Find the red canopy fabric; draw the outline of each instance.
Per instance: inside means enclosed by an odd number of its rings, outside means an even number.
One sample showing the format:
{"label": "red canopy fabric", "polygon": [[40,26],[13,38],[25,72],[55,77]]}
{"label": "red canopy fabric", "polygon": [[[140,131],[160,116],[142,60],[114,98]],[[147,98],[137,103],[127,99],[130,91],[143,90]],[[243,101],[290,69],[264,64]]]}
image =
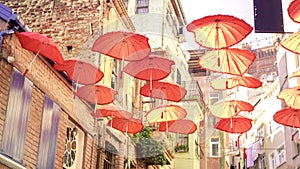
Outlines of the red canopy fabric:
{"label": "red canopy fabric", "polygon": [[276,112],[273,116],[274,121],[280,124],[291,127],[300,128],[300,109],[286,108],[285,108],[281,110]]}
{"label": "red canopy fabric", "polygon": [[251,129],[252,126],[251,121],[253,120],[243,117],[232,117],[230,118],[224,118],[220,119],[220,120],[215,126],[215,128],[220,130],[223,131],[231,133],[240,133],[240,134],[245,132]]}
{"label": "red canopy fabric", "polygon": [[98,82],[102,79],[104,75],[103,72],[94,65],[88,62],[82,60],[74,59],[70,59],[68,60],[64,60],[66,61],[62,64],[55,64],[54,67],[57,70],[66,72],[68,76],[73,82],[85,85],[94,84]]}
{"label": "red canopy fabric", "polygon": [[156,123],[170,121],[174,120],[181,119],[185,118],[187,114],[186,110],[184,108],[177,105],[167,105],[163,106],[159,106],[155,107],[147,112],[146,115],[146,117],[149,123]]}
{"label": "red canopy fabric", "polygon": [[143,80],[150,80],[148,81],[155,80],[160,80],[165,78],[170,74],[171,70],[171,66],[175,64],[175,62],[166,58],[160,56],[154,55],[150,55],[150,56],[142,60],[128,63],[123,69],[122,72],[124,72],[138,79]]}
{"label": "red canopy fabric", "polygon": [[148,42],[148,38],[142,35],[133,32],[117,31],[112,31],[114,32],[109,32],[100,36],[94,43],[92,47],[92,51],[98,52],[114,58],[116,59],[130,61],[135,61],[140,60],[145,58],[149,55],[151,50],[150,46]]}
{"label": "red canopy fabric", "polygon": [[161,122],[159,126],[159,131],[164,132],[162,131],[166,131],[181,134],[190,134],[194,133],[197,129],[197,127],[195,123],[191,120],[183,119],[177,119],[179,120],[175,120],[166,122]]}
{"label": "red canopy fabric", "polygon": [[262,82],[258,79],[254,77],[246,76],[234,76],[236,77],[222,78],[218,78],[211,81],[211,87],[214,89],[218,90],[222,90],[231,89],[238,86],[241,86],[249,88],[257,88],[261,86],[262,84]]}
{"label": "red canopy fabric", "polygon": [[220,14],[207,16],[196,20],[187,25],[187,30],[194,33],[195,41],[200,45],[206,48],[219,49],[233,46],[241,41],[250,34],[253,29],[250,25],[243,20],[230,15],[223,15]]}
{"label": "red canopy fabric", "polygon": [[114,118],[110,120],[109,120],[107,124],[107,126],[109,126],[122,132],[128,133],[135,134],[141,131],[142,131],[143,127],[144,127],[141,120],[140,119],[130,118],[132,119],[118,118]]}
{"label": "red canopy fabric", "polygon": [[291,1],[291,2],[288,8],[288,14],[291,19],[295,22],[298,23],[300,23],[300,0],[295,0]]}
{"label": "red canopy fabric", "polygon": [[108,104],[114,101],[115,97],[115,96],[117,93],[118,92],[108,87],[100,85],[87,85],[79,88],[75,91],[74,95],[79,97],[90,103],[94,104],[98,104],[102,105],[104,104]]}
{"label": "red canopy fabric", "polygon": [[178,102],[183,99],[187,92],[184,88],[176,84],[169,83],[165,82],[161,82],[155,81],[151,83],[153,84],[145,84],[140,90],[140,94],[147,97],[157,98],[171,101]]}
{"label": "red canopy fabric", "polygon": [[91,115],[95,118],[111,117],[114,118],[124,118],[128,119],[132,118],[132,114],[129,112],[125,110],[122,110],[122,109],[112,105],[105,105],[103,106],[95,111],[96,112],[92,112]]}

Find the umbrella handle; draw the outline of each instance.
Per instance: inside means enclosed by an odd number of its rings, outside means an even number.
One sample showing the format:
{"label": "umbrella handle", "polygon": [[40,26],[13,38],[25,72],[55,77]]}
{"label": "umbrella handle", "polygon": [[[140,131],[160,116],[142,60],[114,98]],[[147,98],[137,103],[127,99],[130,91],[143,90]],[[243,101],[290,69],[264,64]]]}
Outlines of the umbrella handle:
{"label": "umbrella handle", "polygon": [[41,49],[36,53],[36,54],[33,59],[30,63],[28,67],[26,69],[23,74],[23,76],[26,76],[27,72],[28,72],[30,67],[31,67],[32,64],[35,60],[39,53]]}

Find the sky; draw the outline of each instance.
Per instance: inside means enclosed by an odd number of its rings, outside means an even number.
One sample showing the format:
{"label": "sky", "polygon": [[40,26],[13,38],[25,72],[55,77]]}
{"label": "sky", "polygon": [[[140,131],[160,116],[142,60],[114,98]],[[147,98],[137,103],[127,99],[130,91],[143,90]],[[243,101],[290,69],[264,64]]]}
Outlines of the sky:
{"label": "sky", "polygon": [[[253,0],[180,0],[187,20],[187,24],[191,23],[192,21],[203,17],[208,15],[223,14],[228,15],[232,15],[238,18],[242,19],[249,24],[254,28],[254,15]],[[252,33],[241,42],[242,43],[252,42],[254,44],[258,45],[258,43],[263,44],[263,41],[267,41],[264,43],[269,43],[271,39],[270,37],[275,34],[258,33],[254,33],[253,29]],[[286,10],[289,4],[289,0],[282,0],[284,16],[285,30],[288,24],[288,28],[293,27],[295,24],[288,18]],[[189,43],[193,48],[196,45],[192,44],[189,39],[193,38],[193,33],[187,33],[187,39]],[[290,26],[291,23],[293,26]]]}

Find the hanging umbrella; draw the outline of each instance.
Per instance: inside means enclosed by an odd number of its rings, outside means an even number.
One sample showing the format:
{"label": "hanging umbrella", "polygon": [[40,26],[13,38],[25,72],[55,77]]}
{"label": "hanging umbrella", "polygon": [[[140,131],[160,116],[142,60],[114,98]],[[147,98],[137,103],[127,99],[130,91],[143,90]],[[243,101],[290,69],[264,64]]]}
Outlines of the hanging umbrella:
{"label": "hanging umbrella", "polygon": [[261,86],[262,84],[262,82],[258,79],[254,77],[246,76],[234,76],[236,77],[223,78],[213,79],[215,80],[211,81],[211,86],[213,89],[222,90],[231,89],[238,86],[243,86],[249,88],[257,88]]}
{"label": "hanging umbrella", "polygon": [[281,41],[280,45],[287,50],[296,54],[300,54],[300,31],[295,33],[294,33],[286,38],[282,41]]}
{"label": "hanging umbrella", "polygon": [[297,87],[289,88],[282,91],[277,95],[277,98],[283,100],[286,105],[292,108],[296,109],[300,109],[300,86]]}
{"label": "hanging umbrella", "polygon": [[251,122],[252,120],[245,117],[233,117],[229,118],[224,118],[220,119],[220,120],[215,126],[215,128],[220,130],[223,131],[231,133],[239,133],[241,134],[251,129],[252,125]]}
{"label": "hanging umbrella", "polygon": [[146,113],[146,117],[149,123],[156,123],[169,121],[173,120],[182,119],[186,117],[187,113],[185,109],[177,105],[167,105],[163,106],[159,106],[152,109]]}
{"label": "hanging umbrella", "polygon": [[95,118],[111,117],[114,118],[124,118],[128,119],[132,118],[132,114],[129,112],[125,110],[123,110],[117,107],[118,106],[110,105],[105,105],[103,106],[95,111],[96,112],[92,112],[91,115]]}
{"label": "hanging umbrella", "polygon": [[211,112],[214,116],[222,118],[228,118],[238,114],[239,112],[243,111],[247,111],[249,112],[253,110],[255,108],[249,103],[244,101],[238,100],[225,100],[227,101],[223,101],[217,102],[211,106]]}
{"label": "hanging umbrella", "polygon": [[150,55],[150,56],[142,60],[128,63],[123,69],[122,72],[124,72],[138,79],[143,80],[160,80],[165,78],[170,74],[171,70],[171,66],[175,64],[175,62],[166,58],[164,58],[160,56],[154,55]]}
{"label": "hanging umbrella", "polygon": [[232,46],[242,41],[245,37],[249,35],[253,29],[249,24],[242,20],[233,16],[227,15],[222,15],[214,15],[208,16],[195,20],[186,26],[189,32],[193,32],[195,37],[195,41],[200,45],[206,48],[219,49]]}
{"label": "hanging umbrella", "polygon": [[300,77],[300,69],[297,70],[290,75],[289,78]]}
{"label": "hanging umbrella", "polygon": [[68,60],[64,60],[66,61],[62,64],[60,64],[56,63],[54,66],[55,69],[59,71],[63,71],[67,73],[68,76],[73,82],[85,85],[94,84],[100,81],[103,77],[103,72],[102,72],[94,65],[88,62],[82,60],[74,59],[70,59]]}
{"label": "hanging umbrella", "polygon": [[148,42],[148,38],[142,35],[135,33],[131,32],[119,31],[112,31],[114,32],[109,32],[100,36],[94,43],[92,47],[92,51],[98,52],[114,58],[116,59],[128,61],[135,61],[140,60],[146,57],[150,54],[151,49],[149,44]]}
{"label": "hanging umbrella", "polygon": [[[145,84],[140,90],[140,94],[147,97],[157,98],[171,101],[178,102],[185,96],[187,92],[186,89],[185,89],[180,86],[179,85],[165,82],[161,82],[156,81],[152,82],[152,86],[151,85],[149,84]],[[151,86],[152,88],[151,90]]]}
{"label": "hanging umbrella", "polygon": [[218,51],[210,51],[205,54],[205,56],[199,59],[198,65],[203,68],[211,71],[218,72],[235,75],[243,75],[248,69],[256,58],[255,54],[247,50],[240,49],[236,48],[232,48],[230,49],[221,49]]}
{"label": "hanging umbrella", "polygon": [[107,124],[107,126],[109,126],[122,132],[128,133],[135,134],[141,131],[143,128],[144,127],[141,120],[140,119],[130,118],[132,119],[120,118],[113,118],[113,120],[109,120]]}
{"label": "hanging umbrella", "polygon": [[288,14],[289,16],[294,22],[299,23],[300,23],[300,0],[293,0],[290,4],[288,8]]}
{"label": "hanging umbrella", "polygon": [[195,123],[191,120],[184,119],[180,119],[178,120],[174,120],[166,122],[164,122],[160,123],[159,127],[159,131],[163,132],[166,131],[181,134],[190,134],[194,133],[197,129],[197,127]]}
{"label": "hanging umbrella", "polygon": [[25,76],[27,73],[32,64],[36,58],[38,54],[42,55],[47,58],[57,63],[62,64],[64,63],[64,61],[62,53],[60,51],[58,45],[53,42],[52,42],[50,38],[38,33],[34,32],[17,32],[16,35],[18,36],[21,46],[25,49],[33,52],[37,54],[35,56],[34,58],[26,69],[23,74]]}
{"label": "hanging umbrella", "polygon": [[114,98],[117,93],[118,92],[114,90],[108,87],[107,87],[100,85],[88,85],[78,88],[78,89],[74,94],[74,95],[79,97],[90,103],[95,104],[101,104],[99,105],[108,104],[112,102],[113,102]]}
{"label": "hanging umbrella", "polygon": [[278,111],[273,115],[274,122],[275,121],[280,124],[291,127],[300,128],[300,109],[286,108],[283,109]]}

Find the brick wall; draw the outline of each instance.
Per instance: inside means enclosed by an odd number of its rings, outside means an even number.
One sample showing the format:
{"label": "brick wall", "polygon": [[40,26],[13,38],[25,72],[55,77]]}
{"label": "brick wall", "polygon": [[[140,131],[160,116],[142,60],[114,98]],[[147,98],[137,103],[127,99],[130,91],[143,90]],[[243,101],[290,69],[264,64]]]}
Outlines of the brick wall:
{"label": "brick wall", "polygon": [[[98,9],[101,0],[80,0],[76,1],[72,0],[48,0],[38,1],[26,0],[24,1],[9,1],[1,2],[9,7],[22,18],[29,27],[33,32],[38,32],[52,37],[53,41],[59,45],[62,52],[65,58],[76,57],[80,54],[81,50],[86,46],[82,45],[85,44],[90,36],[90,29],[93,34],[96,34],[99,29],[99,21],[100,13]],[[68,53],[67,46],[72,46],[73,50]]]}
{"label": "brick wall", "polygon": [[[74,100],[71,85],[66,82],[53,68],[52,66],[41,57],[38,57],[34,62],[27,75],[27,78],[34,84],[30,109],[26,139],[25,144],[24,160],[23,164],[28,168],[36,168],[38,154],[38,150],[42,116],[44,95],[46,94],[61,107],[61,111],[58,132],[56,155],[55,168],[62,168],[63,162],[63,155],[65,148],[66,129],[69,119],[71,119],[81,125],[80,119],[83,115],[85,123],[82,127],[87,131],[91,133],[93,128],[93,118],[89,115],[92,110],[91,108],[79,99]],[[0,84],[0,141],[2,141],[2,136],[5,117],[6,107],[10,83],[10,79],[12,71],[12,65],[22,72],[26,69],[25,68],[34,57],[33,53],[23,49],[20,45],[16,36],[12,34],[12,37],[6,36],[4,41],[2,50],[4,59],[0,63],[0,75],[1,79]],[[85,153],[87,154],[86,160],[92,159],[92,168],[95,168],[96,162],[96,146],[94,143],[94,154]],[[92,141],[91,137],[88,133],[87,147],[87,151],[91,152]],[[6,59],[9,55],[14,57],[15,61],[11,65],[6,62]],[[80,109],[81,117],[78,117],[77,109],[74,104],[79,105]],[[84,161],[84,164],[88,164],[90,161]]]}
{"label": "brick wall", "polygon": [[[8,65],[8,64],[3,58],[0,62],[0,136],[4,135],[3,134],[4,120],[5,120],[6,106],[8,99],[8,97],[10,82],[12,70],[12,67]],[[2,145],[2,137],[0,137],[0,145]]]}

